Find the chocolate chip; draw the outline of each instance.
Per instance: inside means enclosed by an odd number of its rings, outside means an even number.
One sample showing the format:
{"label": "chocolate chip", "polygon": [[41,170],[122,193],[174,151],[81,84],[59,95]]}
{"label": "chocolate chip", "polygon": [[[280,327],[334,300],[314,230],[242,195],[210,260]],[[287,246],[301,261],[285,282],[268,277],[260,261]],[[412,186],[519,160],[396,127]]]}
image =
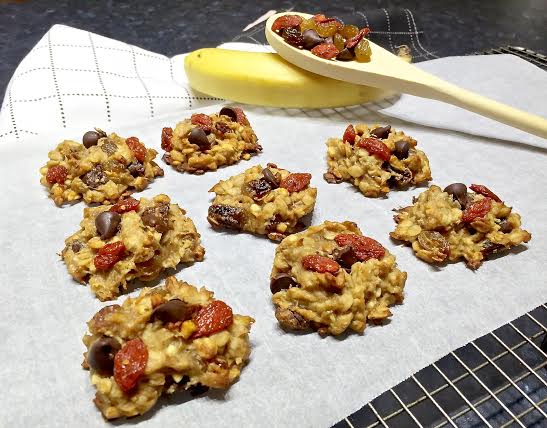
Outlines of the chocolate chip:
{"label": "chocolate chip", "polygon": [[102,165],[95,165],[92,169],[85,174],[81,179],[87,186],[94,189],[107,182],[108,178],[103,171]]}
{"label": "chocolate chip", "polygon": [[189,143],[197,145],[201,150],[206,150],[210,148],[210,143],[204,130],[200,127],[194,127],[191,131],[188,137]]}
{"label": "chocolate chip", "polygon": [[303,47],[308,50],[309,50],[318,45],[324,42],[324,40],[316,31],[312,29],[309,29],[304,31],[302,35],[303,37]]}
{"label": "chocolate chip", "polygon": [[302,316],[298,313],[289,309],[285,308],[277,307],[275,312],[275,316],[282,327],[289,330],[305,330],[309,329],[309,322]]}
{"label": "chocolate chip", "polygon": [[270,285],[270,289],[273,295],[274,294],[285,289],[288,289],[292,287],[297,285],[296,281],[292,277],[292,276],[286,273],[279,273],[275,277],[271,279]]}
{"label": "chocolate chip", "polygon": [[143,164],[137,160],[135,160],[128,165],[127,168],[130,174],[134,177],[143,176],[145,173],[145,169]]}
{"label": "chocolate chip", "polygon": [[216,130],[222,135],[231,132],[231,129],[227,123],[220,121],[215,124],[215,126]]}
{"label": "chocolate chip", "polygon": [[205,393],[209,390],[209,387],[206,386],[199,383],[198,384],[190,386],[189,389],[190,394],[195,397],[201,395]]}
{"label": "chocolate chip", "polygon": [[509,233],[513,230],[513,226],[506,220],[508,219],[504,219],[500,224],[500,231],[503,233]]}
{"label": "chocolate chip", "polygon": [[78,253],[84,246],[85,245],[81,242],[79,241],[75,241],[71,244],[71,248],[74,253]]}
{"label": "chocolate chip", "polygon": [[118,148],[116,144],[112,141],[108,140],[101,145],[101,150],[110,156],[116,152]]}
{"label": "chocolate chip", "polygon": [[411,170],[407,168],[403,168],[401,171],[390,166],[389,169],[392,175],[389,180],[391,184],[400,187],[408,185],[412,181],[413,175]]}
{"label": "chocolate chip", "polygon": [[223,116],[222,115],[229,117],[232,122],[237,122],[237,113],[235,109],[231,107],[224,107],[220,110],[219,115]]}
{"label": "chocolate chip", "polygon": [[82,139],[83,145],[87,148],[97,145],[100,138],[100,136],[98,132],[94,131],[89,131],[84,134]]}
{"label": "chocolate chip", "polygon": [[334,41],[332,36],[331,36],[324,38],[324,43],[329,44],[333,44]]}
{"label": "chocolate chip", "polygon": [[467,192],[467,188],[465,184],[461,183],[453,183],[446,187],[444,191],[452,196],[455,201],[459,202],[462,209],[466,207],[468,200]]}
{"label": "chocolate chip", "polygon": [[400,140],[400,141],[395,142],[395,146],[394,155],[399,159],[405,159],[408,157],[410,148],[410,144],[408,142],[404,140]]}
{"label": "chocolate chip", "polygon": [[115,354],[119,351],[121,347],[118,341],[111,337],[103,336],[93,343],[90,348],[87,355],[87,362],[92,369],[104,372],[112,373],[114,364],[114,360]]}
{"label": "chocolate chip", "polygon": [[486,241],[483,246],[483,247],[481,251],[484,257],[487,257],[492,254],[496,253],[505,248],[506,247],[502,244],[494,243],[490,241]]}
{"label": "chocolate chip", "polygon": [[241,229],[244,217],[243,211],[240,208],[227,205],[220,205],[211,205],[208,210],[208,216],[207,218],[210,224],[214,227],[223,227],[237,230]]}
{"label": "chocolate chip", "polygon": [[273,187],[271,188],[275,188],[279,187],[279,182],[273,173],[269,168],[265,168],[262,172],[263,175],[265,180]]}
{"label": "chocolate chip", "polygon": [[388,137],[391,129],[391,125],[388,125],[384,127],[379,127],[374,129],[369,133],[380,139],[384,139]]}
{"label": "chocolate chip", "polygon": [[360,261],[356,254],[354,250],[351,246],[345,246],[336,250],[333,255],[334,259],[344,268],[350,269],[353,264]]}
{"label": "chocolate chip", "polygon": [[97,232],[102,240],[108,239],[115,235],[117,232],[118,227],[121,221],[121,215],[115,212],[111,211],[105,211],[97,215],[95,219],[95,225]]}
{"label": "chocolate chip", "polygon": [[156,307],[153,312],[151,316],[151,321],[159,320],[165,323],[183,321],[190,320],[194,311],[193,307],[185,303],[179,299],[172,299]]}
{"label": "chocolate chip", "polygon": [[169,204],[165,203],[157,206],[151,207],[146,208],[143,212],[141,216],[143,223],[148,226],[155,228],[159,233],[163,233],[169,230]]}
{"label": "chocolate chip", "polygon": [[353,53],[350,49],[346,48],[343,49],[343,50],[339,52],[339,53],[336,57],[336,59],[343,61],[349,61],[353,59],[354,58],[354,54]]}

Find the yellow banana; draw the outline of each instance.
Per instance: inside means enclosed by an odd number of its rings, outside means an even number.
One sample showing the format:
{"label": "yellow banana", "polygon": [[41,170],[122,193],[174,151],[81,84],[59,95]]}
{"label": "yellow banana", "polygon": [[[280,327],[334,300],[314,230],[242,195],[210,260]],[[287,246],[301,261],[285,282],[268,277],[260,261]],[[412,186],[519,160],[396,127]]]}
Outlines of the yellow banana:
{"label": "yellow banana", "polygon": [[290,64],[274,53],[245,52],[215,48],[206,48],[192,52],[186,56],[184,64],[187,77],[192,88],[208,95],[243,103],[267,106],[295,108],[324,108],[354,105],[383,98],[390,94],[384,90],[365,86],[352,84],[321,76],[307,71]]}

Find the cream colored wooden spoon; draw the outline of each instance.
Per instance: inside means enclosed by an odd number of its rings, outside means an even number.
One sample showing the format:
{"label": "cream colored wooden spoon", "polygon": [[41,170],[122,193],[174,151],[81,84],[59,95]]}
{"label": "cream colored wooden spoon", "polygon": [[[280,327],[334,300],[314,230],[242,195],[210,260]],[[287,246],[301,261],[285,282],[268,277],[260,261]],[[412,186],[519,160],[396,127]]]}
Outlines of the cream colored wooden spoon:
{"label": "cream colored wooden spoon", "polygon": [[[355,61],[346,62],[323,59],[314,55],[310,51],[295,48],[284,41],[281,36],[271,30],[271,26],[276,19],[285,14],[275,14],[268,19],[265,30],[267,40],[275,51],[286,60],[308,71],[331,78],[358,84],[380,88],[446,102],[506,124],[543,138],[547,138],[547,120],[539,116],[531,114],[477,94],[447,82],[412,65],[372,42],[370,44],[372,53],[370,62],[362,63]],[[296,14],[309,19],[312,15],[295,12],[289,12],[290,16]]]}

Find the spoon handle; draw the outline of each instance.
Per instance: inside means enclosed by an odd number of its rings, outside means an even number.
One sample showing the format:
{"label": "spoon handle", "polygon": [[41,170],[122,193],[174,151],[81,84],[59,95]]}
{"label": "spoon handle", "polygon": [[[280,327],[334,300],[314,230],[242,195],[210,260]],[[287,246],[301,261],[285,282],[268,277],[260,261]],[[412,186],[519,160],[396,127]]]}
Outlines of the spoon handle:
{"label": "spoon handle", "polygon": [[547,119],[534,115],[469,91],[447,82],[442,81],[430,87],[431,93],[425,96],[448,103],[490,118],[497,121],[514,127],[543,138],[547,138]]}

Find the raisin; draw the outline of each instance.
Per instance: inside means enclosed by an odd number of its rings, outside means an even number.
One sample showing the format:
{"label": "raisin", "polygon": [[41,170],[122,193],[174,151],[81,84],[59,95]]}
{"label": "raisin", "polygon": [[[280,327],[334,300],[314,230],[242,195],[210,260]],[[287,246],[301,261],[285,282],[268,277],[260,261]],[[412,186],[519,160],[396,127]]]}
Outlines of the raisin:
{"label": "raisin", "polygon": [[211,205],[208,210],[208,216],[207,218],[210,224],[214,227],[224,227],[232,229],[241,229],[244,217],[243,212],[240,208],[227,205]]}
{"label": "raisin", "polygon": [[342,36],[338,33],[336,33],[333,38],[333,42],[336,48],[340,51],[342,51],[344,48],[344,41],[345,43],[343,36]]}
{"label": "raisin", "polygon": [[117,262],[123,258],[125,251],[125,246],[122,241],[117,241],[106,245],[99,249],[94,259],[94,263],[95,267],[99,270],[107,270],[113,267]]}
{"label": "raisin", "polygon": [[193,337],[197,338],[211,335],[227,328],[233,323],[233,316],[232,309],[225,303],[223,301],[215,300],[199,310],[195,316],[194,321],[197,326],[197,330],[194,332]]}
{"label": "raisin", "polygon": [[462,216],[462,221],[466,223],[473,222],[475,219],[484,217],[490,210],[492,206],[492,199],[487,197],[477,201],[467,206],[467,208],[463,211]]}
{"label": "raisin", "polygon": [[358,259],[364,261],[371,259],[377,259],[379,260],[383,258],[385,254],[385,249],[380,243],[373,239],[368,237],[354,234],[340,234],[335,237],[335,242],[341,247],[347,246],[351,247]]}
{"label": "raisin", "polygon": [[321,58],[327,59],[331,59],[336,57],[338,55],[339,51],[334,44],[330,43],[324,43],[314,47],[311,51],[311,53]]}
{"label": "raisin", "polygon": [[145,175],[145,170],[144,166],[141,162],[137,161],[132,161],[127,167],[127,169],[132,176],[135,177],[141,176]]}
{"label": "raisin", "polygon": [[338,32],[346,39],[350,39],[354,37],[359,33],[359,28],[354,25],[346,25]]}
{"label": "raisin", "polygon": [[92,169],[82,176],[82,181],[90,188],[94,189],[107,182],[109,177],[104,173],[102,165],[98,164],[100,165],[95,165]]}
{"label": "raisin", "polygon": [[287,189],[291,193],[297,192],[302,190],[309,186],[311,179],[311,174],[307,173],[292,173],[280,182],[279,187]]}
{"label": "raisin", "polygon": [[205,114],[200,113],[198,114],[193,114],[191,117],[191,123],[198,126],[203,129],[206,133],[210,133],[212,128],[212,120],[209,116]]}
{"label": "raisin", "polygon": [[49,184],[52,185],[56,183],[59,184],[63,184],[67,178],[68,174],[67,168],[61,165],[54,165],[47,170],[46,179]]}
{"label": "raisin", "polygon": [[146,150],[145,146],[141,143],[137,137],[128,137],[125,142],[131,151],[134,155],[136,159],[142,162],[145,160],[146,154]]}
{"label": "raisin", "polygon": [[220,121],[215,124],[216,131],[217,130],[221,136],[227,133],[231,132],[231,129],[227,123]]}
{"label": "raisin", "polygon": [[169,127],[165,127],[162,129],[161,138],[161,148],[166,151],[168,151],[168,152],[172,150],[172,144],[171,142],[173,134],[173,129]]}
{"label": "raisin", "polygon": [[131,197],[127,198],[119,201],[110,208],[110,211],[117,212],[118,214],[122,214],[130,211],[137,210],[140,203],[141,202]]}
{"label": "raisin", "polygon": [[156,229],[159,233],[163,233],[169,230],[169,204],[164,203],[157,206],[149,207],[145,209],[141,215],[142,220],[144,224],[151,227]]}
{"label": "raisin", "polygon": [[137,384],[140,378],[144,373],[148,359],[148,351],[146,345],[139,337],[126,342],[120,350],[116,354],[114,358],[114,378],[119,387],[126,393],[133,389]]}
{"label": "raisin", "polygon": [[334,274],[338,272],[341,266],[335,261],[327,257],[322,256],[318,255],[307,255],[302,258],[302,266],[307,270],[308,270],[320,273],[329,273]]}
{"label": "raisin", "polygon": [[287,28],[283,30],[281,34],[286,43],[290,44],[291,46],[298,47],[302,47],[304,41],[302,33],[296,28]]}
{"label": "raisin", "polygon": [[106,154],[110,156],[116,152],[118,148],[117,146],[113,141],[107,140],[100,146],[102,151],[106,153]]}
{"label": "raisin", "polygon": [[425,250],[429,252],[431,257],[434,261],[441,262],[445,260],[449,256],[450,250],[449,242],[437,231],[431,231],[425,230],[420,232],[417,238],[419,245]]}
{"label": "raisin", "polygon": [[363,38],[367,36],[370,31],[368,27],[361,29],[356,35],[346,40],[345,47],[351,49],[357,46],[357,45]]}
{"label": "raisin", "polygon": [[301,32],[304,34],[305,31],[308,30],[312,30],[316,31],[317,22],[312,18],[308,19],[304,19],[300,25],[299,27]]}
{"label": "raisin", "polygon": [[493,199],[493,200],[498,202],[502,202],[500,198],[484,185],[472,184],[471,183],[470,188],[470,189],[477,193],[489,198]]}
{"label": "raisin", "polygon": [[271,30],[275,32],[279,32],[284,29],[289,28],[294,28],[299,26],[303,19],[303,18],[297,15],[283,15],[275,20],[272,25]]}
{"label": "raisin", "polygon": [[356,132],[354,127],[351,123],[346,129],[343,135],[343,141],[353,145],[355,141],[356,136]]}
{"label": "raisin", "polygon": [[255,200],[259,200],[265,197],[273,188],[272,184],[264,178],[259,179],[250,181],[246,184],[245,188],[245,192],[251,196]]}
{"label": "raisin", "polygon": [[377,157],[383,161],[389,161],[391,155],[391,151],[383,142],[376,138],[370,137],[366,137],[368,138],[361,139],[357,144],[358,147],[363,148],[368,151],[372,155]]}
{"label": "raisin", "polygon": [[338,28],[336,22],[334,21],[324,21],[317,24],[316,29],[317,33],[322,37],[333,37],[336,33]]}
{"label": "raisin", "polygon": [[366,62],[370,61],[371,54],[372,54],[369,42],[368,40],[363,38],[357,45],[354,49],[355,57],[356,55],[356,60],[359,62]]}
{"label": "raisin", "polygon": [[96,332],[104,332],[111,327],[110,318],[111,314],[116,312],[122,307],[117,304],[112,304],[114,305],[109,305],[102,308],[95,314],[89,323],[90,329]]}

